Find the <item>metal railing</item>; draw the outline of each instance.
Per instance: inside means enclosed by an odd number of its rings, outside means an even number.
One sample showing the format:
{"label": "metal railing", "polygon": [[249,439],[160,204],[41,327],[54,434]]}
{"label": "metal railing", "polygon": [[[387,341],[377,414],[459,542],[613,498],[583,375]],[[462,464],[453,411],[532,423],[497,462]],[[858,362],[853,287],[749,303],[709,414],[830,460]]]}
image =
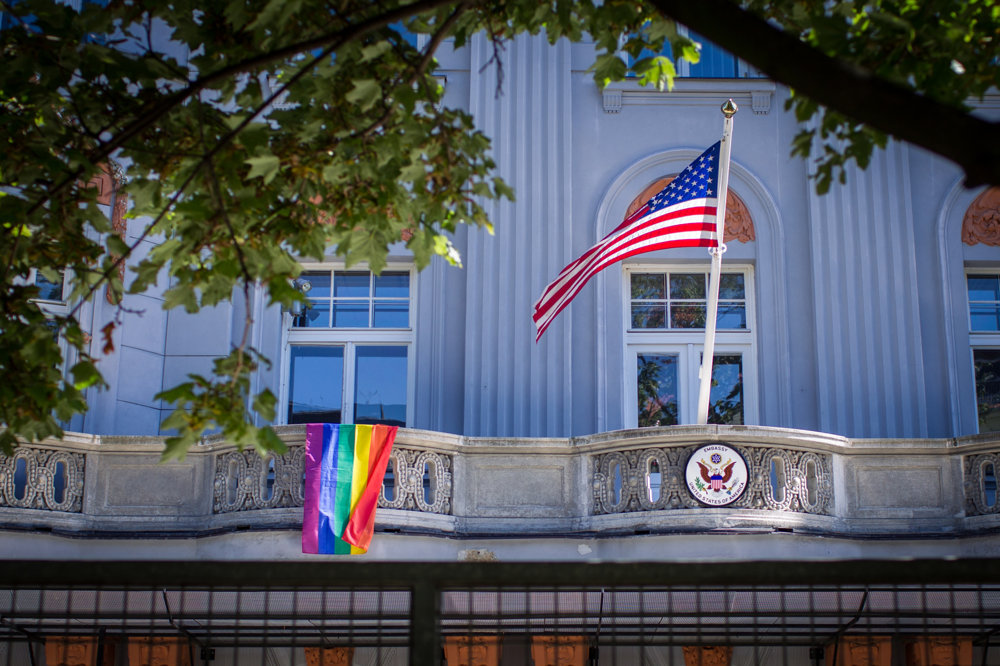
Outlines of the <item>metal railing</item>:
{"label": "metal railing", "polygon": [[52,562],[6,561],[0,572],[0,664],[43,664],[46,651],[74,647],[133,655],[152,648],[186,650],[190,663],[224,665],[331,663],[347,657],[346,663],[440,664],[464,650],[503,651],[505,663],[623,664],[646,663],[689,664],[690,651],[729,651],[736,664],[820,664],[822,652],[889,650],[900,655],[921,650],[950,653],[961,664],[1000,664],[996,636],[1000,629],[1000,559],[955,561],[749,562],[717,564],[613,563],[359,563],[347,560],[314,563],[100,562],[81,567]]}

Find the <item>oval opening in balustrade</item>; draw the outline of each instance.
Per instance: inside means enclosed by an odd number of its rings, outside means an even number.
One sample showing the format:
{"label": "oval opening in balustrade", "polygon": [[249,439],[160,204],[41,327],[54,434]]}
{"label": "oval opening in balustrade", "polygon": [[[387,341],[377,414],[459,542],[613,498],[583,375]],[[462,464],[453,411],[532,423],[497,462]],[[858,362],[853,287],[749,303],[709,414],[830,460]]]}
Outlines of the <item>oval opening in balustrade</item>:
{"label": "oval opening in balustrade", "polygon": [[613,485],[613,503],[617,505],[621,503],[622,497],[622,475],[620,463],[615,463],[612,471]]}
{"label": "oval opening in balustrade", "polygon": [[983,467],[982,482],[982,489],[986,504],[989,508],[995,506],[997,501],[997,482],[995,468],[992,463],[988,463]]}
{"label": "oval opening in balustrade", "polygon": [[808,504],[812,506],[817,503],[817,498],[818,480],[816,463],[811,460],[807,462],[806,469],[806,484]]}
{"label": "oval opening in balustrade", "polygon": [[67,483],[67,472],[65,462],[59,461],[56,465],[53,481],[53,493],[54,499],[57,504],[62,504],[65,499],[65,491]]}
{"label": "oval opening in balustrade", "polygon": [[22,457],[18,457],[15,462],[14,479],[14,496],[16,500],[23,500],[26,494],[27,482],[27,460]]}
{"label": "oval opening in balustrade", "polygon": [[261,480],[261,496],[264,501],[268,501],[272,499],[274,493],[275,473],[275,461],[273,456],[266,457],[266,471]]}
{"label": "oval opening in balustrade", "polygon": [[771,460],[770,481],[773,501],[780,503],[784,501],[785,495],[785,477],[784,460],[773,456]]}
{"label": "oval opening in balustrade", "polygon": [[655,459],[649,461],[649,466],[646,479],[647,483],[648,495],[650,502],[657,502],[661,495],[661,476],[659,464]]}
{"label": "oval opening in balustrade", "polygon": [[393,502],[395,497],[394,459],[390,457],[388,462],[383,480],[383,491],[386,501]]}
{"label": "oval opening in balustrade", "polygon": [[239,484],[239,466],[235,460],[231,460],[229,464],[226,487],[227,489],[227,503],[231,505],[237,501]]}
{"label": "oval opening in balustrade", "polygon": [[435,479],[431,472],[431,467],[435,464],[430,461],[426,461],[424,464],[422,484],[423,484],[423,490],[424,502],[429,505],[433,504],[436,494]]}

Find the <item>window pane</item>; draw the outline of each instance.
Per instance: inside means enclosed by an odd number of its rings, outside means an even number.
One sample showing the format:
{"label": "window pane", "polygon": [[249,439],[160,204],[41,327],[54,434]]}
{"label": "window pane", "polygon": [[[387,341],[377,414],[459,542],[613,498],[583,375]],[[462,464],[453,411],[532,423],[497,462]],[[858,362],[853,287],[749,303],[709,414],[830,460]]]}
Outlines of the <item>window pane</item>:
{"label": "window pane", "polygon": [[49,301],[63,301],[63,283],[61,279],[57,282],[53,282],[47,279],[40,271],[36,271],[35,278],[35,284],[39,289],[38,299]]}
{"label": "window pane", "polygon": [[330,297],[331,278],[329,271],[325,272],[304,272],[299,276],[310,283],[310,288],[306,295],[310,298],[321,299]]}
{"label": "window pane", "polygon": [[409,306],[408,301],[392,302],[394,301],[387,301],[383,302],[376,302],[374,306],[374,318],[373,327],[378,328],[407,328],[409,325]]}
{"label": "window pane", "polygon": [[334,290],[334,297],[341,298],[349,297],[352,298],[368,298],[370,295],[370,273],[366,271],[349,272],[335,271]]}
{"label": "window pane", "polygon": [[706,319],[706,306],[702,304],[671,305],[671,320],[670,324],[671,328],[704,328]]}
{"label": "window pane", "polygon": [[1000,350],[990,350],[978,349],[974,352],[974,360],[979,432],[991,432],[1000,431]]}
{"label": "window pane", "polygon": [[722,329],[746,329],[746,306],[742,303],[726,303],[720,302],[718,306],[717,323],[717,328]]}
{"label": "window pane", "polygon": [[689,36],[692,40],[701,44],[700,57],[699,62],[690,64],[689,76],[707,78],[737,78],[737,66],[735,56],[727,52],[691,31]]}
{"label": "window pane", "polygon": [[330,327],[330,306],[328,301],[311,301],[308,308],[303,310],[302,314],[294,318],[292,326],[297,327],[324,328]]}
{"label": "window pane", "polygon": [[354,422],[361,424],[381,423],[390,425],[405,426],[406,417],[407,363],[407,348],[402,346],[358,346],[356,350],[356,380],[354,415]]}
{"label": "window pane", "polygon": [[409,298],[409,288],[410,276],[408,272],[385,272],[374,278],[376,298]]}
{"label": "window pane", "polygon": [[969,301],[1000,301],[1000,280],[997,275],[967,275],[968,291]]}
{"label": "window pane", "polygon": [[722,274],[720,277],[720,299],[745,299],[744,275],[740,274],[733,274]]}
{"label": "window pane", "polygon": [[674,425],[678,423],[678,354],[637,354],[638,427],[644,427]]}
{"label": "window pane", "polygon": [[708,423],[715,424],[743,425],[742,355],[738,354],[717,355],[713,356],[712,385],[710,391],[710,402],[708,418]]}
{"label": "window pane", "polygon": [[976,331],[996,331],[1000,330],[1000,307],[996,304],[970,304],[970,322],[971,330]]}
{"label": "window pane", "polygon": [[631,299],[666,299],[665,282],[665,274],[641,274],[633,273],[631,276]]}
{"label": "window pane", "polygon": [[666,305],[646,305],[632,304],[632,328],[644,328],[661,329],[666,327]]}
{"label": "window pane", "polygon": [[369,306],[367,301],[361,302],[338,302],[334,301],[333,324],[334,327],[365,328],[369,327]]}
{"label": "window pane", "polygon": [[290,348],[288,423],[341,423],[343,371],[343,348],[328,346],[305,346],[297,345]]}
{"label": "window pane", "polygon": [[676,299],[706,299],[706,276],[703,274],[670,274],[670,297]]}

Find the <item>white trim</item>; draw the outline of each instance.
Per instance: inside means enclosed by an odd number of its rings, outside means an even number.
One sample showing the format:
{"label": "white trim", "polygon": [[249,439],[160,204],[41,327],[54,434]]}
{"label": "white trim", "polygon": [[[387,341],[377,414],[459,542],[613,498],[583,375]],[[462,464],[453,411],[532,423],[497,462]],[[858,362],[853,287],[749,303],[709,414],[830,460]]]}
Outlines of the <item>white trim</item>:
{"label": "white trim", "polygon": [[[951,420],[951,436],[971,435],[978,432],[978,416],[976,412],[975,380],[971,351],[972,342],[970,334],[968,296],[965,276],[973,267],[966,265],[966,253],[961,242],[961,228],[964,214],[968,207],[986,188],[966,189],[963,184],[963,179],[960,175],[954,181],[942,205],[937,225],[940,279],[944,318],[944,330],[946,355],[949,404]],[[999,262],[994,272],[1000,272]]]}

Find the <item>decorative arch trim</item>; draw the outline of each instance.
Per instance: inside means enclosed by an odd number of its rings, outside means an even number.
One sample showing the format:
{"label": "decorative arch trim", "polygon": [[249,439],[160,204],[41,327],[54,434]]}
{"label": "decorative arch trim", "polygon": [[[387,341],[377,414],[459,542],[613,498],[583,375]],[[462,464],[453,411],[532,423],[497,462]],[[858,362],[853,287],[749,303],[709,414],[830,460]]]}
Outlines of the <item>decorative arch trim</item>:
{"label": "decorative arch trim", "polygon": [[[735,241],[746,243],[756,240],[756,235],[752,217],[746,205],[740,197],[729,189],[726,200],[726,214],[725,218],[724,243]],[[677,174],[673,174],[656,180],[644,189],[629,205],[624,216],[626,218],[636,211],[657,193],[668,185],[676,178]]]}
{"label": "decorative arch trim", "polygon": [[1000,187],[993,186],[985,190],[970,204],[965,213],[962,221],[961,238],[962,242],[971,246],[981,243],[991,246],[1000,246]]}

